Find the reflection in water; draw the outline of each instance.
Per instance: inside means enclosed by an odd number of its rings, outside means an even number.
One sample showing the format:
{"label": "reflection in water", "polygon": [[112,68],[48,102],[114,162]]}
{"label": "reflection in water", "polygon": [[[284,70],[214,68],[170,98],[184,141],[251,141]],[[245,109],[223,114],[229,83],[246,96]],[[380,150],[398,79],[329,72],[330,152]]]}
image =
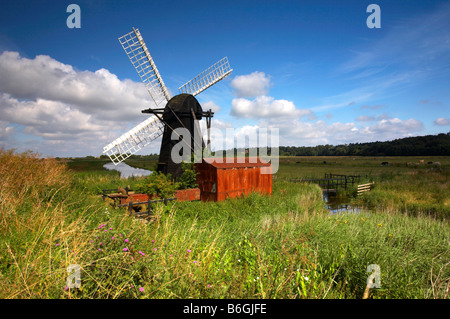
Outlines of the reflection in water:
{"label": "reflection in water", "polygon": [[137,177],[138,176],[147,176],[149,175],[153,172],[145,169],[134,168],[122,162],[117,165],[114,165],[114,163],[108,163],[103,166],[105,168],[109,170],[116,170],[120,172],[120,177],[123,178],[127,178],[133,176]]}
{"label": "reflection in water", "polygon": [[331,195],[328,192],[324,191],[323,194],[323,198],[327,206],[327,208],[330,212],[331,214],[344,213],[359,213],[363,211],[358,207],[352,206],[349,203],[349,198],[345,197],[339,197]]}

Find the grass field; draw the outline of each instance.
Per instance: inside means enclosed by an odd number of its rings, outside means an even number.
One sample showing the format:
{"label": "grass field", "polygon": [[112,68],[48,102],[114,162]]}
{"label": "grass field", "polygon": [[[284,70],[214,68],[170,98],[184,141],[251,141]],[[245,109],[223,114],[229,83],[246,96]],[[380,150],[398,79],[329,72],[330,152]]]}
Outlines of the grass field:
{"label": "grass field", "polygon": [[[99,159],[79,159],[62,164],[53,159],[40,159],[33,153],[19,154],[2,150],[0,154],[0,266],[1,298],[339,298],[360,299],[366,286],[368,265],[379,265],[380,287],[371,289],[369,298],[449,298],[450,277],[449,174],[450,158],[377,158],[303,157],[281,158],[272,196],[252,195],[248,197],[216,203],[183,202],[155,207],[156,222],[150,223],[130,217],[122,210],[115,210],[98,196],[102,190],[134,185],[140,178],[121,180],[118,173],[103,170]],[[369,193],[353,200],[368,208],[364,213],[330,215],[323,201],[321,190],[317,185],[289,182],[292,177],[323,177],[324,173],[361,175],[376,182],[376,188]],[[81,288],[68,288],[67,269],[72,264],[80,268]],[[428,161],[441,163],[440,170],[432,169]],[[388,161],[391,165],[381,166],[382,161]],[[407,162],[420,164],[406,166]]]}

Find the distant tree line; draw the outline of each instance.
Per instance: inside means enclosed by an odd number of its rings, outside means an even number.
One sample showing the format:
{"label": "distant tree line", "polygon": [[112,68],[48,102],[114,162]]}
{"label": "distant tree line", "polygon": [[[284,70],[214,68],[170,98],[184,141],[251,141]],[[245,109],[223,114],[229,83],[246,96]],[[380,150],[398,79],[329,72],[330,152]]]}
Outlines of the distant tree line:
{"label": "distant tree line", "polygon": [[433,135],[402,138],[391,141],[380,142],[358,143],[343,144],[334,146],[332,145],[321,145],[310,147],[302,146],[298,147],[294,146],[279,146],[279,155],[284,156],[450,156],[450,132]]}
{"label": "distant tree line", "polygon": [[[328,144],[309,147],[307,146],[280,146],[278,152],[280,156],[450,156],[450,132],[433,135],[410,137],[381,142],[356,143],[342,144],[334,146]],[[157,153],[146,155],[131,155],[129,159],[136,160],[158,160],[159,156]],[[235,156],[239,156],[255,154],[260,155],[259,149],[255,153],[248,149],[242,148],[234,148],[234,152]],[[264,155],[271,155],[273,149],[269,148],[264,151]],[[107,155],[101,155],[100,158],[107,159]],[[220,151],[225,155],[227,151]]]}

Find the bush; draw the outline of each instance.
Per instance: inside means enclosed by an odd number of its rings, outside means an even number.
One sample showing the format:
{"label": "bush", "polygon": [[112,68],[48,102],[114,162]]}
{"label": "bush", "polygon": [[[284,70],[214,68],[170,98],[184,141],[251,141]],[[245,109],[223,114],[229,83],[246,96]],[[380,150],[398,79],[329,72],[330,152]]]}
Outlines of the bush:
{"label": "bush", "polygon": [[197,175],[198,173],[196,172],[195,165],[192,163],[183,163],[182,166],[183,170],[182,174],[178,180],[179,184],[179,189],[185,189],[196,188],[198,187],[197,182]]}
{"label": "bush", "polygon": [[179,183],[175,183],[172,179],[170,174],[166,175],[160,172],[154,172],[136,184],[136,191],[150,195],[154,195],[161,198],[170,198],[174,196],[175,190],[177,190],[179,186]]}

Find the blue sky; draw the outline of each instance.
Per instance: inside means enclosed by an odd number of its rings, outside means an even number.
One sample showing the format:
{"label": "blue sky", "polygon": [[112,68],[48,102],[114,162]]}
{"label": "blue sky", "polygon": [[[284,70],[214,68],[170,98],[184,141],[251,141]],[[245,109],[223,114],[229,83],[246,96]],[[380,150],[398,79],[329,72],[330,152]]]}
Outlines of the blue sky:
{"label": "blue sky", "polygon": [[[221,129],[234,128],[238,137],[262,128],[279,128],[281,145],[305,146],[390,140],[403,137],[450,132],[450,3],[446,1],[324,1],[113,1],[0,1],[0,147],[35,151],[46,156],[71,156],[100,155],[104,146],[146,118],[140,111],[151,106],[150,97],[116,39],[135,28],[139,29],[166,85],[173,94],[177,94],[177,88],[226,55],[233,69],[229,77],[196,96],[204,108],[214,108],[213,126]],[[67,6],[73,2],[81,7],[81,28],[71,29],[66,26]],[[371,3],[378,4],[381,10],[381,28],[368,28],[366,22],[369,15],[365,8]],[[140,154],[159,152],[159,144],[155,143]]]}

